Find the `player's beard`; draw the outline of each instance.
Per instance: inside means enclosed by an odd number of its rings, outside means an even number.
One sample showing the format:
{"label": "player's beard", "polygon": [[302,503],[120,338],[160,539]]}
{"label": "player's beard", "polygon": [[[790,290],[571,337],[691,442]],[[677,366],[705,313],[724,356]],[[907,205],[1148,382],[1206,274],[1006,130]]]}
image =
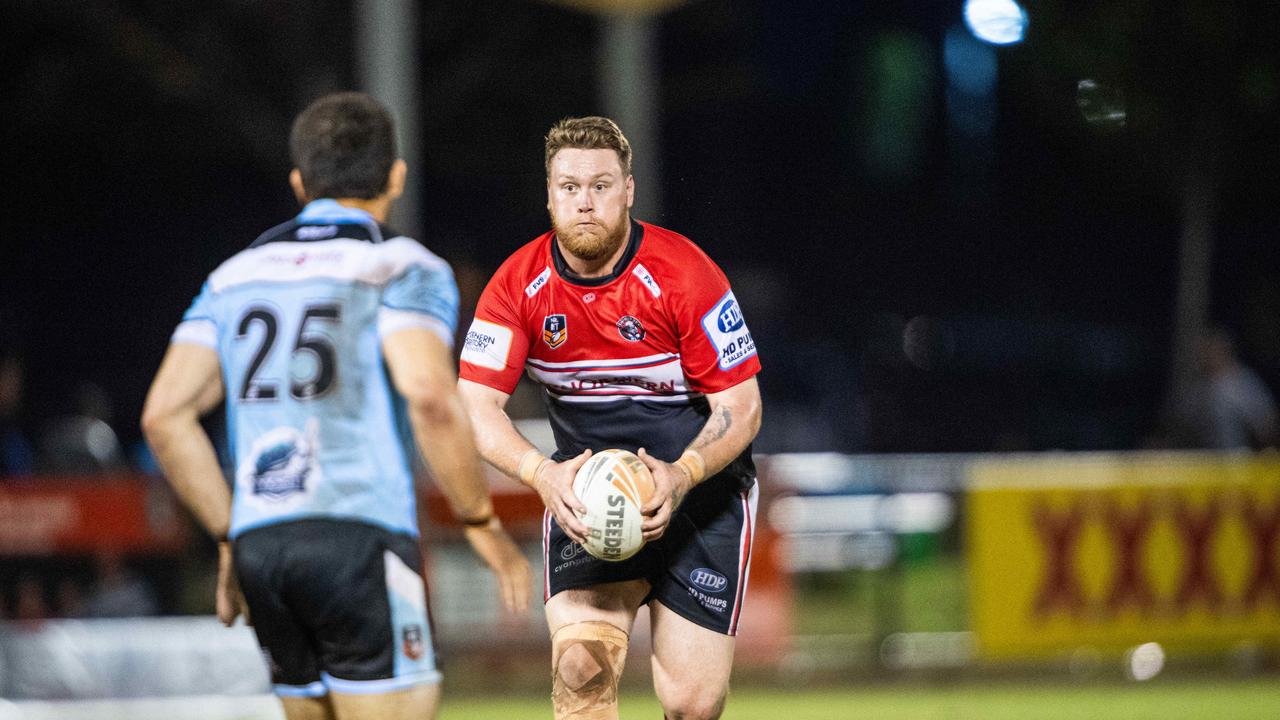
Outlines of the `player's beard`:
{"label": "player's beard", "polygon": [[558,223],[553,215],[551,219],[556,236],[564,250],[588,263],[606,259],[618,250],[626,236],[629,225],[628,211],[624,210],[612,224],[597,216],[592,217],[594,225],[579,225],[576,221],[566,226]]}

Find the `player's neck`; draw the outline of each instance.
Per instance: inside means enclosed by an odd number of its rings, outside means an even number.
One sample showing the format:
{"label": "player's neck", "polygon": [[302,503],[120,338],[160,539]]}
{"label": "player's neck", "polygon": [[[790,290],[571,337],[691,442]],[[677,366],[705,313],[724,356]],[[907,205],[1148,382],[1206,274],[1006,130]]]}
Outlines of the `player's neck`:
{"label": "player's neck", "polygon": [[630,242],[631,228],[630,220],[628,219],[627,228],[616,250],[603,260],[589,261],[580,258],[568,251],[562,243],[556,238],[560,253],[569,269],[574,276],[584,279],[592,279],[609,275],[626,252]]}
{"label": "player's neck", "polygon": [[355,198],[334,198],[333,200],[343,207],[361,210],[368,213],[376,222],[385,223],[389,215],[391,204],[391,198],[382,195],[371,199]]}

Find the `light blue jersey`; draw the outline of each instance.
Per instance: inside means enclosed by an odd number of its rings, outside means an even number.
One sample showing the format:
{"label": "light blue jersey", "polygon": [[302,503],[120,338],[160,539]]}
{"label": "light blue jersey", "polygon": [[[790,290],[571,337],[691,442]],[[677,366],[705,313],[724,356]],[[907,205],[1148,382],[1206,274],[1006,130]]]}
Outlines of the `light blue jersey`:
{"label": "light blue jersey", "polygon": [[400,400],[384,367],[380,341],[387,335],[411,327],[431,329],[452,346],[459,294],[449,264],[409,237],[384,237],[386,230],[364,212],[321,199],[307,205],[297,218],[269,231],[212,273],[173,336],[172,342],[197,343],[217,350],[225,383],[228,432],[235,471],[230,537],[259,526],[304,518],[351,519],[418,536],[412,468],[415,454]]}

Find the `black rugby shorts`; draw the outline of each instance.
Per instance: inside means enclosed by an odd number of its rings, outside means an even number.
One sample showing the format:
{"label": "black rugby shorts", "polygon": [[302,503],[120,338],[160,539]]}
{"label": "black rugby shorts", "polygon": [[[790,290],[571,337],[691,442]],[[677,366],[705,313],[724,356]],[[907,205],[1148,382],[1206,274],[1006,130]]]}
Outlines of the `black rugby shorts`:
{"label": "black rugby shorts", "polygon": [[696,486],[678,507],[664,535],[627,560],[615,562],[596,559],[568,538],[549,512],[544,513],[543,530],[544,570],[544,601],[564,590],[643,578],[650,582],[651,590],[645,601],[655,600],[693,623],[730,636],[735,635],[746,589],[755,522],[758,487],[754,482],[748,490],[741,490],[737,480],[718,475]]}
{"label": "black rugby shorts", "polygon": [[439,680],[429,622],[418,539],[354,521],[308,519],[253,528],[234,539],[235,567],[249,608],[252,624],[269,667],[277,695],[315,697],[331,691],[355,694],[382,693]]}

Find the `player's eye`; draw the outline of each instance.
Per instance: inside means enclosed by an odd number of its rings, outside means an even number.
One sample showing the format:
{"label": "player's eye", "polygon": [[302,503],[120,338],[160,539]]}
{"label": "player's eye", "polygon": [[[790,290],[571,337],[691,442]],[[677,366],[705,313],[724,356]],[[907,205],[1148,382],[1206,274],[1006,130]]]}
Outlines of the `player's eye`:
{"label": "player's eye", "polygon": [[597,183],[595,187],[596,191],[602,191],[606,190],[609,186],[604,183]]}
{"label": "player's eye", "polygon": [[567,192],[572,192],[576,191],[577,187],[575,184],[566,184],[562,186],[563,190]]}

